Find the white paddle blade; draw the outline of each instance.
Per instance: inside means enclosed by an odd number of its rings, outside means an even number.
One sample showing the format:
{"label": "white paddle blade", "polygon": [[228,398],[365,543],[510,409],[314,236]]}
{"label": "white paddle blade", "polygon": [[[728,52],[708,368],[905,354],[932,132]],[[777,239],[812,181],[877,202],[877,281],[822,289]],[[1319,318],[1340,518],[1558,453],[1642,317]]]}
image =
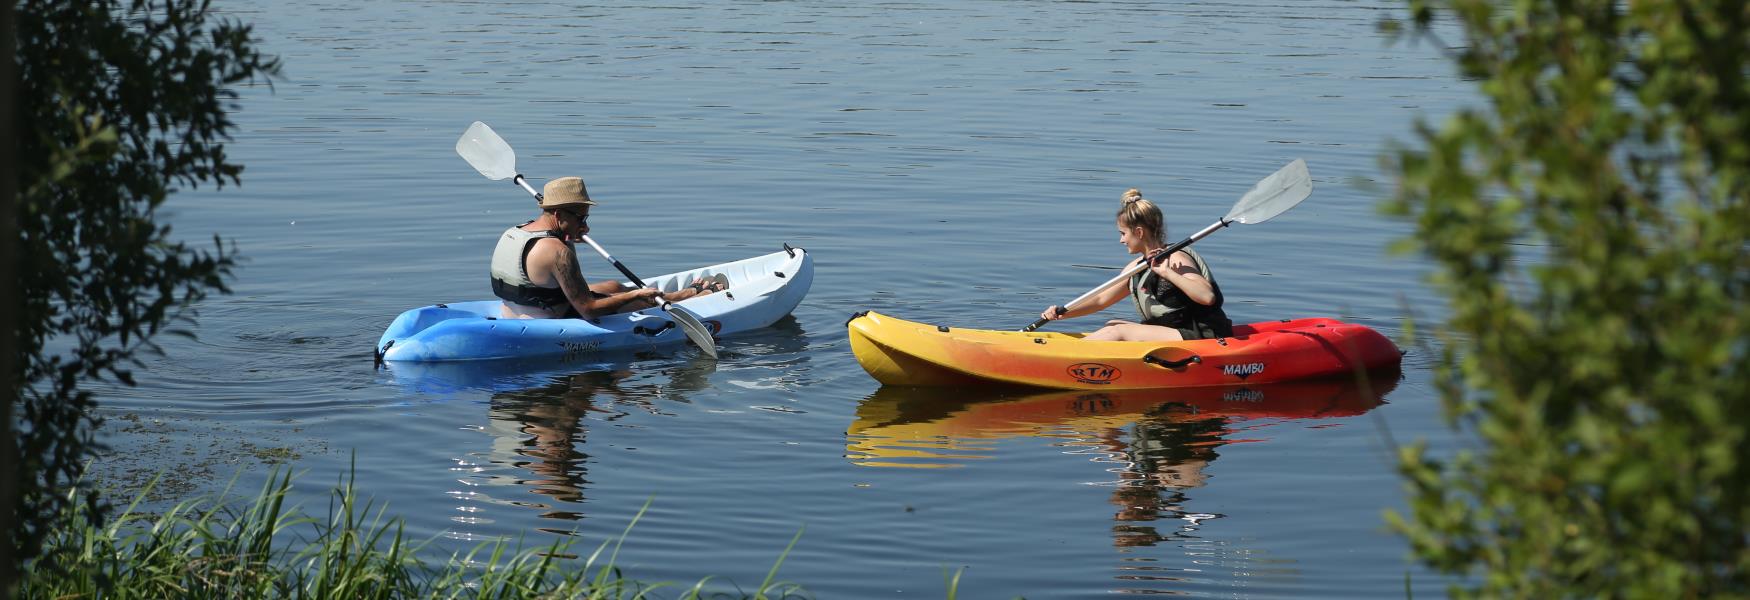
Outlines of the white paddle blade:
{"label": "white paddle blade", "polygon": [[485,177],[494,180],[502,180],[516,175],[514,150],[488,126],[482,122],[476,121],[465,131],[456,144],[456,152]]}
{"label": "white paddle blade", "polygon": [[664,307],[681,327],[686,336],[707,355],[713,359],[718,359],[715,341],[709,329],[694,315],[677,305],[665,303]]}
{"label": "white paddle blade", "polygon": [[1261,223],[1290,209],[1308,197],[1312,191],[1312,182],[1305,162],[1297,158],[1286,166],[1255,184],[1234,206],[1223,221],[1244,224]]}

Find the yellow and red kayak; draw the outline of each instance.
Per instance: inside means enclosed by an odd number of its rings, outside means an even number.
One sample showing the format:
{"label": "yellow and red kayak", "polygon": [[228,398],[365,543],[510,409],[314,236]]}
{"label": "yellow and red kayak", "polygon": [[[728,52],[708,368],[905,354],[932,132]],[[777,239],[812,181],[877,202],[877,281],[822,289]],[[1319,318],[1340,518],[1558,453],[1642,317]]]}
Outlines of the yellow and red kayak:
{"label": "yellow and red kayak", "polygon": [[1175,342],[1116,342],[1083,340],[1081,334],[962,329],[909,321],[873,312],[855,314],[848,324],[851,348],[862,367],[883,384],[929,386],[1012,385],[1059,389],[1159,389],[1276,383],[1356,374],[1400,364],[1401,352],[1389,339],[1371,328],[1327,318],[1304,318],[1234,326],[1234,337]]}

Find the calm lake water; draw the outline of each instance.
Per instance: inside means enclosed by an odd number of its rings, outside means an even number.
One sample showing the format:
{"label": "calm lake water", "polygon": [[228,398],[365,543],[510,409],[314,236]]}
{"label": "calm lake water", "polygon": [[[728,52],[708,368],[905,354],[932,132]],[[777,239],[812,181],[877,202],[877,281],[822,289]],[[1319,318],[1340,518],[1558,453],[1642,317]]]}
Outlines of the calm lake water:
{"label": "calm lake water", "polygon": [[[1427,45],[1388,45],[1374,24],[1399,9],[1391,1],[1216,2],[954,0],[939,2],[281,2],[220,0],[218,10],[255,24],[264,46],[285,59],[284,78],[244,90],[232,156],[247,167],[243,186],[179,193],[166,211],[180,236],[231,238],[246,257],[230,294],[201,304],[197,342],[169,338],[137,388],[108,391],[102,437],[120,450],[97,470],[163,469],[194,478],[178,494],[260,486],[273,459],[292,456],[306,510],[325,511],[327,488],[356,463],[357,486],[446,553],[498,538],[541,544],[572,537],[584,555],[620,533],[647,503],[618,560],[638,580],[757,585],[793,536],[803,533],[778,575],[826,598],[943,597],[944,575],[960,571],[963,598],[1060,598],[1143,592],[1224,597],[1387,597],[1440,595],[1445,583],[1411,563],[1380,515],[1404,502],[1389,439],[1452,443],[1430,384],[1431,350],[1411,347],[1402,372],[1369,386],[1315,385],[1183,393],[1018,396],[884,389],[858,367],[846,344],[845,319],[860,309],[964,327],[1016,328],[1107,278],[1126,259],[1111,222],[1122,191],[1133,186],[1167,207],[1174,239],[1214,222],[1256,181],[1297,157],[1309,162],[1318,189],[1303,205],[1267,224],[1227,229],[1197,245],[1221,280],[1235,321],[1333,315],[1401,335],[1404,315],[1442,316],[1420,260],[1385,253],[1410,227],[1379,216],[1379,157],[1420,115],[1438,119],[1474,94]],[[371,346],[395,314],[418,305],[488,298],[486,262],[498,232],[535,214],[522,190],[482,178],[452,151],[457,137],[475,119],[489,123],[516,148],[519,169],[536,181],[581,174],[597,200],[594,237],[639,274],[653,275],[775,251],[786,241],[816,254],[814,289],[792,317],[767,331],[726,339],[715,363],[689,348],[521,370],[373,368]],[[1056,330],[1096,328],[1100,317],[1052,324]],[[612,269],[585,256],[586,275],[605,278]]]}

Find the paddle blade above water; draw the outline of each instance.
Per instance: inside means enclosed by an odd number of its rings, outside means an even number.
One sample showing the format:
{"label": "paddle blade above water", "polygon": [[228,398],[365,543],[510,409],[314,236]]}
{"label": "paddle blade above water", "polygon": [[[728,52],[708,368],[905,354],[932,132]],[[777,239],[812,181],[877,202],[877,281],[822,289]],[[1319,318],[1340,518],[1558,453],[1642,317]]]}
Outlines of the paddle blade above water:
{"label": "paddle blade above water", "polygon": [[475,121],[457,141],[456,152],[485,177],[494,180],[502,180],[516,175],[514,150],[488,126],[482,122]]}
{"label": "paddle blade above water", "polygon": [[1310,174],[1303,160],[1297,159],[1278,171],[1260,181],[1235,204],[1223,221],[1242,224],[1261,223],[1292,208],[1310,195],[1312,188]]}

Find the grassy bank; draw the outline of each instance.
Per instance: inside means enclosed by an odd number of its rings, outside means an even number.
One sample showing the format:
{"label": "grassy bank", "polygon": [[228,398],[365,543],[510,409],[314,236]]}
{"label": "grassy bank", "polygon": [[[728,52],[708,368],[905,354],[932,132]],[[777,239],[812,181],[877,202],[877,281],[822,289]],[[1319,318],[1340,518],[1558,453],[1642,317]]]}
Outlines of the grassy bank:
{"label": "grassy bank", "polygon": [[689,586],[628,580],[613,563],[626,536],[604,542],[585,558],[575,558],[571,540],[522,551],[503,541],[483,544],[436,561],[425,552],[428,541],[409,542],[399,519],[388,518],[383,508],[358,500],[351,480],[335,487],[325,519],[303,515],[284,506],[293,481],[287,470],[273,474],[253,501],[245,505],[226,500],[226,494],[186,501],[156,515],[137,514],[138,499],[99,526],[91,524],[90,506],[72,501],[41,557],[28,565],[19,590],[19,598],[65,600],[79,598],[514,598],[539,597],[592,598],[791,598],[805,595],[799,586],[774,581],[782,555],[758,587],[749,591],[725,585],[708,587],[709,577]]}

